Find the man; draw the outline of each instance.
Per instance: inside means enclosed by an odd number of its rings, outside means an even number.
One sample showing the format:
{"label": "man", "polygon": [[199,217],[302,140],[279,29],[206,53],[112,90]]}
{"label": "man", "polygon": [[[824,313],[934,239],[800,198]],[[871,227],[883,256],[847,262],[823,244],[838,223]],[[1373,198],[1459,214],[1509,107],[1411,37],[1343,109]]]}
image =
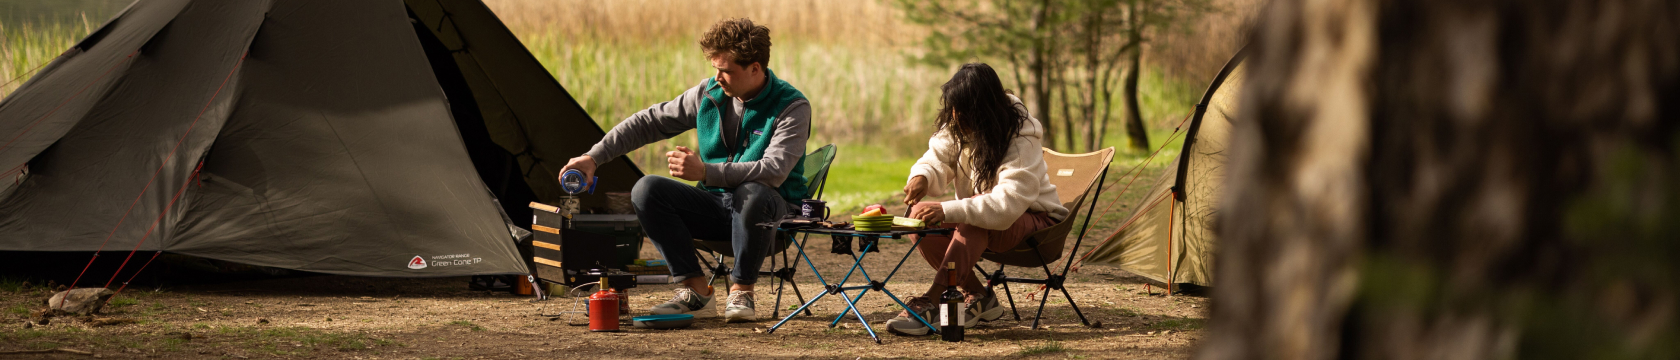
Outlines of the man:
{"label": "man", "polygon": [[696,187],[660,176],[645,176],[633,187],[632,200],[643,228],[667,260],[679,286],[672,300],[652,308],[654,314],[673,314],[711,311],[714,294],[695,255],[692,239],[732,242],[735,264],[724,312],[727,322],[755,320],[753,288],[760,266],[772,245],[775,232],[755,224],[779,219],[793,208],[789,202],[804,198],[806,190],[800,160],[805,151],[811,113],[809,104],[800,91],[776,77],[767,67],[771,45],[769,30],[746,19],[730,19],[715,24],[701,36],[699,43],[716,74],[675,98],[636,113],[616,126],[584,155],[571,159],[564,169],[581,169],[589,179],[597,165],[653,142],[669,138],[693,129],[699,133],[697,150],[680,146],[666,154],[671,176],[700,183]]}

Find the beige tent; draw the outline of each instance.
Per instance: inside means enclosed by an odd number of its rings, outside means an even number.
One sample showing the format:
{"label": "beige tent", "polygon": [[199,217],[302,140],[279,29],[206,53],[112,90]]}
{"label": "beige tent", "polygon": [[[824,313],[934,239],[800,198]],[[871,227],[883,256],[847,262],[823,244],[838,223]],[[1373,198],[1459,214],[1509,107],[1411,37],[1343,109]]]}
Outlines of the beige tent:
{"label": "beige tent", "polygon": [[1243,78],[1242,61],[1244,52],[1240,52],[1225,65],[1210,85],[1189,124],[1181,153],[1164,174],[1158,178],[1143,199],[1131,209],[1138,210],[1122,224],[1122,229],[1101,243],[1085,256],[1084,263],[1110,265],[1169,285],[1185,283],[1211,287],[1214,252],[1217,246],[1216,223],[1217,209],[1223,186],[1227,139],[1234,123]]}

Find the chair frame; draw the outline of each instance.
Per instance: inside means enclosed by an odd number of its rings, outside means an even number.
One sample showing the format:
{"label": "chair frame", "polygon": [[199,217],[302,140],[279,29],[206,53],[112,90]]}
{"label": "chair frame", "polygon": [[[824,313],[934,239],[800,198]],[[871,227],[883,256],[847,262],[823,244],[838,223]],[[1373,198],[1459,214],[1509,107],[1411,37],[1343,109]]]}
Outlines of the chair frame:
{"label": "chair frame", "polygon": [[[759,270],[759,275],[771,277],[776,281],[775,288],[776,300],[771,318],[780,318],[781,305],[785,287],[792,286],[799,304],[805,303],[805,299],[794,278],[797,269],[796,262],[791,259],[787,249],[797,243],[801,248],[810,235],[805,233],[801,241],[781,240],[783,236],[792,237],[788,233],[777,231],[776,242],[786,241],[790,243],[779,251],[772,248],[776,253],[769,255],[771,271]],[[710,252],[716,263],[706,260],[705,256],[697,256],[700,260],[712,273],[707,283],[712,285],[721,278],[727,283],[727,276],[733,273],[733,269],[724,261],[725,255],[708,246],[697,247],[697,252]],[[807,191],[816,191],[810,199],[821,199],[832,163],[838,155],[838,147],[831,143],[818,148],[819,152],[824,147],[833,147],[834,156],[829,158],[810,180],[810,184],[817,185]],[[782,266],[778,268],[776,260],[778,254],[782,259]],[[804,309],[805,316],[815,315],[810,309]]]}
{"label": "chair frame", "polygon": [[[1009,283],[1038,284],[1046,286],[1049,290],[1059,290],[1065,297],[1083,325],[1089,327],[1097,327],[1083,313],[1065,286],[1067,274],[1071,269],[1072,258],[1078,252],[1089,225],[1096,204],[1100,198],[1110,164],[1104,164],[1096,183],[1083,191],[1087,193],[1093,193],[1089,199],[1082,195],[1075,203],[1069,218],[1062,221],[1077,221],[1079,207],[1086,207],[1084,222],[1080,226],[1078,235],[1072,247],[1066,250],[1069,254],[1063,258],[1064,266],[1060,273],[1053,272],[1049,265],[1056,261],[1041,261],[1038,267],[1044,272],[1044,278],[1032,278],[1010,277],[1004,271],[1006,264],[999,262],[997,270],[989,273],[978,263],[974,266],[979,274],[985,274],[986,286],[989,289],[999,285],[1003,286],[1005,295],[1008,301],[1015,320],[1020,321],[1021,317],[1008,285]],[[1039,259],[1048,259],[1040,250],[1040,237],[1030,235],[1024,242]],[[1049,294],[1049,292],[1040,295],[1038,309],[1031,328],[1035,331],[1039,326]]]}

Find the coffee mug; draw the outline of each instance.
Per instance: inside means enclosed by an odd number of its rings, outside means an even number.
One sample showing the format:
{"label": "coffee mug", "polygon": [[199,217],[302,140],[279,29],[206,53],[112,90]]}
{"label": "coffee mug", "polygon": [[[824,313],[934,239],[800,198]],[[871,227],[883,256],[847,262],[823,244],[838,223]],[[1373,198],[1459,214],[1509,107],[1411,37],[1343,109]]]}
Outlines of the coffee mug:
{"label": "coffee mug", "polygon": [[800,216],[806,218],[817,218],[826,219],[830,213],[825,201],[813,199],[806,199],[801,201]]}

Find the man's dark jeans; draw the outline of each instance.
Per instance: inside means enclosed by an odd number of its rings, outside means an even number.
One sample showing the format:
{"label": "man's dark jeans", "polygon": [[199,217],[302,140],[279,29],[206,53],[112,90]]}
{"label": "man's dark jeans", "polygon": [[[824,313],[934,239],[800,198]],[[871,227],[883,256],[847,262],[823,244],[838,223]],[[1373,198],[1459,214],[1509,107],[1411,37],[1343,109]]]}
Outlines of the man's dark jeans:
{"label": "man's dark jeans", "polygon": [[731,276],[732,283],[747,285],[756,283],[759,269],[773,244],[775,229],[761,227],[756,224],[782,219],[792,208],[773,187],[755,182],[745,183],[726,193],[713,193],[672,179],[659,176],[645,176],[633,187],[632,198],[639,220],[648,236],[666,259],[676,282],[690,278],[704,276],[692,241],[696,239],[707,241],[728,241],[733,245],[734,269]]}

